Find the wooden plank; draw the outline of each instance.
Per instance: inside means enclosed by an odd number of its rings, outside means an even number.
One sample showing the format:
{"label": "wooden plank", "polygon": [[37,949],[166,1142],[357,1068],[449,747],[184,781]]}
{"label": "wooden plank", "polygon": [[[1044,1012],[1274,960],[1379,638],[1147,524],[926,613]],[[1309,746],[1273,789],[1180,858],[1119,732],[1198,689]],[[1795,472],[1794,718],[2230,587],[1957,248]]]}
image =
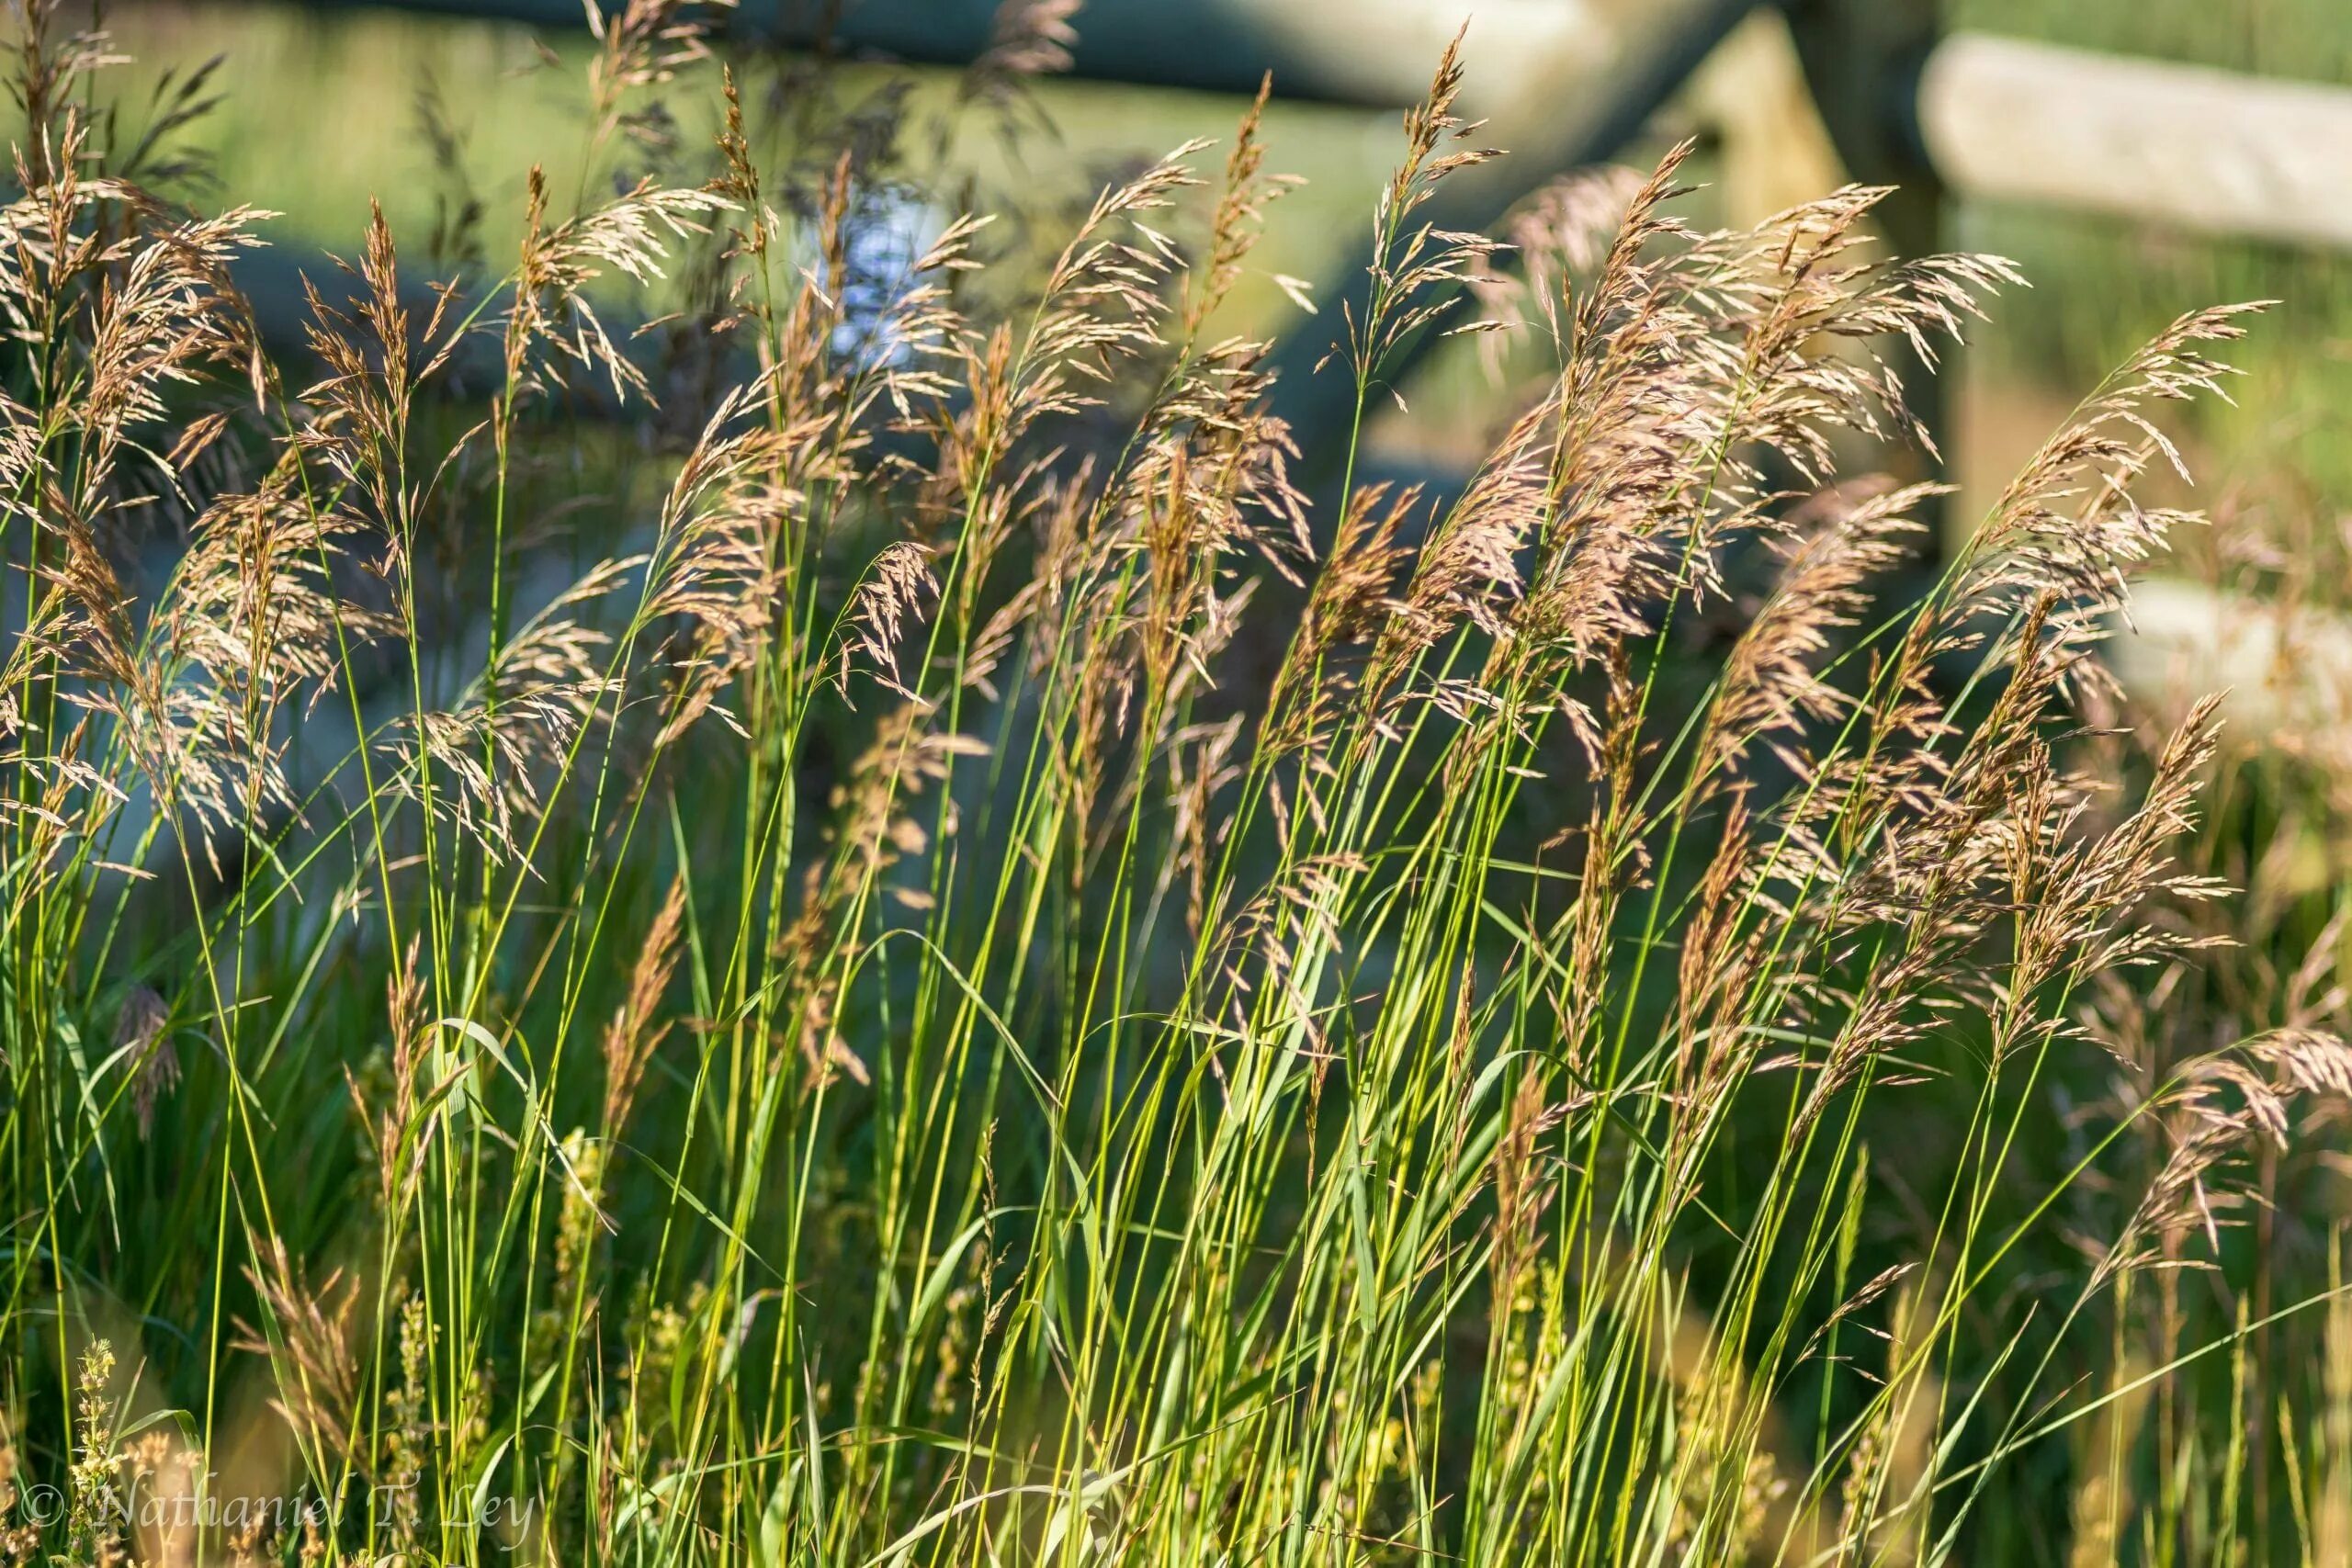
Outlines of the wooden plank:
{"label": "wooden plank", "polygon": [[2129,615],[2102,653],[2127,692],[2164,718],[2176,719],[2198,698],[2220,690],[2230,694],[2224,712],[2237,739],[2289,750],[2320,744],[2341,750],[2352,737],[2352,616],[2318,607],[2288,605],[2186,581],[2157,578],[2133,583]]}
{"label": "wooden plank", "polygon": [[2046,204],[2151,220],[2199,232],[2352,250],[2352,89],[2260,77],[1963,32],[1948,37],[1929,54],[1918,76],[1917,111],[1920,134],[1937,169],[1954,189],[1972,197]]}
{"label": "wooden plank", "polygon": [[[1073,72],[1089,79],[1233,94],[1253,94],[1269,70],[1283,97],[1396,109],[1419,99],[1440,51],[1470,8],[1409,0],[1088,0],[1074,16]],[[873,54],[921,63],[963,65],[988,49],[995,29],[1000,0],[743,0],[730,11],[710,13],[714,24],[738,38],[797,49],[825,41],[843,55]],[[1543,62],[1594,29],[1593,14],[1609,9],[1607,0],[1482,0],[1475,17],[1481,46],[1471,51],[1464,99],[1479,111],[1527,91]],[[578,30],[584,25],[582,0],[310,0],[321,8],[384,7],[513,22],[550,30]],[[598,0],[607,14],[618,8],[617,0]]]}

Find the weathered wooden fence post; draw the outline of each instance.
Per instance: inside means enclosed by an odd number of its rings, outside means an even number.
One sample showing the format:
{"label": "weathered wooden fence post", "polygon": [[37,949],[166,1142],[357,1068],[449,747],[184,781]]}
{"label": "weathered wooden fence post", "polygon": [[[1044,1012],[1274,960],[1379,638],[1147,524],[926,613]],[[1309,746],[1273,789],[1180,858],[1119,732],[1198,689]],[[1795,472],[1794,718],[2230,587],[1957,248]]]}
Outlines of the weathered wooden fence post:
{"label": "weathered wooden fence post", "polygon": [[[1918,134],[1915,85],[1939,37],[1939,0],[1795,0],[1790,12],[1792,28],[1819,111],[1851,179],[1895,187],[1875,210],[1886,242],[1896,254],[1906,257],[1931,255],[1947,249],[1946,191]],[[1886,347],[1903,379],[1909,409],[1942,449],[1950,446],[1952,374],[1924,364],[1905,344]],[[1888,460],[1898,479],[1940,477],[1948,466],[1932,452],[1897,451]],[[1935,545],[1949,539],[1948,507],[1930,519]]]}

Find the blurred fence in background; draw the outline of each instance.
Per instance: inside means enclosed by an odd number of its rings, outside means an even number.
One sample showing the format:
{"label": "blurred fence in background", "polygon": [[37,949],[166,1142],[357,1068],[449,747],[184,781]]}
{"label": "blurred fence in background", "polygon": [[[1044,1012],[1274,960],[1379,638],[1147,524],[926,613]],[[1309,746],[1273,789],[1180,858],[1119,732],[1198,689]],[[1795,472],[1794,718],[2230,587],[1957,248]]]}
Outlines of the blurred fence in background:
{"label": "blurred fence in background", "polygon": [[[1901,186],[1904,195],[1886,213],[1890,242],[1907,254],[1939,249],[1948,195],[2050,204],[2154,220],[2194,232],[2352,249],[2352,90],[1942,28],[1937,0],[1507,0],[1481,8],[1480,32],[1509,43],[1475,51],[1464,101],[1511,155],[1453,183],[1434,225],[1479,230],[1558,173],[1618,153],[1753,12],[1782,18],[1794,49],[1751,46],[1702,102],[1750,165],[1816,174],[1807,154],[1809,106],[1849,177]],[[1388,109],[1411,104],[1426,85],[1429,64],[1462,18],[1438,0],[1091,0],[1080,8],[1070,69],[1082,79],[1246,94],[1269,76],[1280,96]],[[729,32],[772,44],[936,63],[967,63],[990,46],[1002,7],[997,0],[862,0],[851,5],[748,0],[725,15]],[[580,0],[316,0],[322,6],[376,5],[561,28],[586,25]],[[1301,374],[1283,383],[1306,450],[1344,411]],[[1331,279],[1322,297],[1340,299],[1363,287],[1363,257]],[[1799,73],[1810,105],[1787,91],[1789,73]]]}
{"label": "blurred fence in background", "polygon": [[[2185,233],[2352,254],[2352,89],[1947,27],[1946,0],[1492,0],[1480,7],[1464,100],[1488,141],[1513,152],[1448,183],[1426,218],[1440,229],[1492,230],[1510,209],[1564,172],[1616,156],[1669,106],[1716,150],[1729,216],[1748,220],[1849,178],[1899,187],[1879,211],[1889,243],[1904,255],[1951,249],[1956,202],[1991,202],[2112,216]],[[1413,103],[1464,7],[1433,0],[1090,0],[1076,11],[1070,68],[1077,79],[1238,95],[1270,78],[1278,98],[1387,110]],[[747,42],[861,58],[962,65],[990,48],[1007,8],[996,0],[746,0],[724,15],[725,30]],[[1368,287],[1368,251],[1340,259],[1317,290],[1327,310],[1286,335],[1275,357],[1279,407],[1309,455],[1345,449],[1333,434],[1353,412],[1348,378],[1310,374],[1329,345],[1339,302],[1359,300]],[[2122,662],[2149,683],[2226,674],[2246,685],[2265,656],[2235,647],[2229,604],[2177,585],[2154,597]],[[575,30],[588,24],[580,0],[311,0],[322,11],[374,6]],[[1928,427],[1951,430],[1946,376],[1907,378]],[[1397,378],[1443,338],[1442,313],[1396,363]],[[1926,469],[1928,458],[1896,455],[1895,467]]]}

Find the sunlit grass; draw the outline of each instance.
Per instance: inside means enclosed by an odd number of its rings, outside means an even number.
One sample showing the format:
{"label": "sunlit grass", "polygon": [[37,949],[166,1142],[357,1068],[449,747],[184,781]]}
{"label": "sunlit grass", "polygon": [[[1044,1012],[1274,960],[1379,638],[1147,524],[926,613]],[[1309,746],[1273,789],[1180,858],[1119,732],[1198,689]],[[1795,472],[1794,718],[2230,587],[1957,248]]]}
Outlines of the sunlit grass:
{"label": "sunlit grass", "polygon": [[[1263,118],[1125,170],[1085,208],[969,219],[904,142],[947,102],[978,126],[1025,83],[992,57],[933,103],[818,76],[772,116],[653,5],[512,91],[577,94],[536,180],[482,186],[477,288],[435,300],[402,228],[436,220],[414,192],[346,235],[356,294],[312,304],[307,354],[261,352],[228,273],[257,219],[144,200],[78,112],[91,63],[38,6],[17,70],[22,170],[0,280],[16,328],[5,423],[0,1211],[10,1217],[0,1370],[16,1560],[699,1563],[1849,1562],[2326,1560],[2346,1539],[2351,1340],[2330,1223],[2303,1221],[2352,1073],[2332,979],[2338,929],[2226,901],[2233,834],[2270,842],[2209,704],[2140,737],[2096,660],[2129,582],[2188,518],[2134,500],[2166,459],[2153,412],[2218,391],[2245,310],[2187,313],[2095,386],[1939,569],[1917,565],[1926,491],[1838,478],[1842,453],[1911,433],[1871,344],[1952,338],[2019,279],[1996,257],[1883,258],[1857,189],[1731,233],[1679,220],[1681,166],[1575,176],[1578,225],[1512,258],[1415,215],[1480,148],[1448,52],[1363,214],[1379,267],[1366,310],[1322,322],[1358,410],[1340,472],[1430,302],[1479,278],[1515,419],[1442,502],[1376,483],[1301,494],[1255,343],[1223,310],[1300,212]],[[937,216],[918,258],[883,243],[916,196]],[[2212,939],[2242,926],[2267,945],[2225,968]],[[616,301],[675,312],[629,342]],[[505,82],[503,44],[447,64]],[[490,378],[445,402],[460,348]]]}

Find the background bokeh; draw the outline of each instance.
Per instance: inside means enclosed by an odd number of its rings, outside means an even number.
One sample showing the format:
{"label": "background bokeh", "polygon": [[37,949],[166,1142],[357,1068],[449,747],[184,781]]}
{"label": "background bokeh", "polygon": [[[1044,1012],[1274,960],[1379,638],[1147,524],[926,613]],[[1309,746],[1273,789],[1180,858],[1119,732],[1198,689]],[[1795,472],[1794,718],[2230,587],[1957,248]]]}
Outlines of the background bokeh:
{"label": "background bokeh", "polygon": [[[251,3],[118,2],[107,25],[134,64],[110,80],[130,115],[157,77],[222,58],[221,103],[190,129],[189,142],[209,153],[217,189],[284,214],[268,228],[289,248],[348,250],[378,199],[399,235],[423,236],[446,218],[459,184],[481,205],[484,243],[499,250],[519,231],[527,168],[543,162],[558,191],[576,184],[584,146],[575,97],[587,37],[447,16]],[[1996,203],[1960,202],[1952,216],[1956,243],[2013,257],[2034,285],[2012,295],[1973,337],[1961,411],[1960,473],[1979,486],[1996,481],[2085,386],[2183,310],[2223,299],[2272,299],[2281,303],[2238,358],[2246,374],[2235,404],[2199,414],[2205,485],[2334,514],[2352,503],[2352,452],[2341,411],[2352,405],[2352,259],[2283,246],[2212,240],[2114,218]],[[2127,54],[2324,83],[2352,82],[2352,7],[2322,0],[1953,0],[1948,25]],[[958,117],[944,151],[982,209],[1040,214],[1081,207],[1109,172],[1193,136],[1226,135],[1235,108],[1224,96],[1059,79],[1041,80],[1024,133],[1008,140],[996,119]],[[1278,101],[1267,121],[1270,164],[1306,181],[1267,241],[1264,272],[1321,278],[1347,255],[1394,155],[1395,114]],[[1638,163],[1678,134],[1710,130],[1710,95],[1770,92],[1792,62],[1753,36],[1784,27],[1768,12],[1731,42],[1625,157]],[[1724,183],[1755,174],[1755,160],[1701,159],[1713,200],[1739,209],[1804,190],[1815,168],[1769,168],[1765,191]],[[1464,407],[1464,442],[1477,436],[1477,377],[1431,368],[1442,399]],[[1258,326],[1288,308],[1261,276],[1240,292],[1237,311]],[[1427,417],[1414,420],[1415,441],[1430,440]],[[952,78],[929,77],[944,101]]]}

